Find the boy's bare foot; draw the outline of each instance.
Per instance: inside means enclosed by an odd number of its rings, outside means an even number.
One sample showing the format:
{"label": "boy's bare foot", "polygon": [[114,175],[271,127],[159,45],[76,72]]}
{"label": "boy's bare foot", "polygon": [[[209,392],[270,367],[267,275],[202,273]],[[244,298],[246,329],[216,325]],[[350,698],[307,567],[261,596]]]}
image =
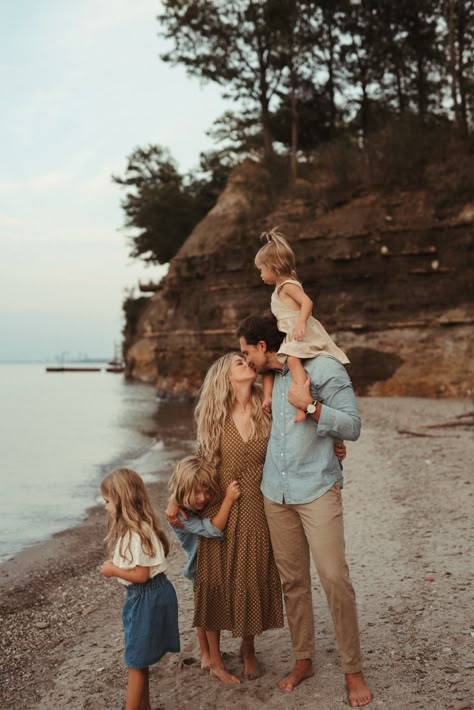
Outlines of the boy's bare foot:
{"label": "boy's bare foot", "polygon": [[349,703],[351,707],[360,707],[368,705],[373,698],[372,693],[366,683],[362,672],[357,672],[359,673],[345,674],[345,677]]}
{"label": "boy's bare foot", "polygon": [[306,419],[306,413],[304,410],[298,409],[296,410],[296,414],[293,420],[295,423],[303,421]]}
{"label": "boy's bare foot", "polygon": [[267,413],[271,413],[271,409],[272,401],[271,399],[267,399],[262,402],[262,407]]}
{"label": "boy's bare foot", "polygon": [[284,691],[291,692],[300,682],[313,676],[314,673],[311,659],[298,659],[290,673],[278,682],[279,689]]}
{"label": "boy's bare foot", "polygon": [[229,685],[240,684],[240,680],[235,676],[227,671],[224,667],[214,667],[210,666],[210,674],[216,677],[224,683]]}
{"label": "boy's bare foot", "polygon": [[246,680],[254,680],[260,676],[259,668],[257,658],[255,654],[255,649],[253,645],[247,645],[244,641],[240,648],[240,656],[244,663],[244,674]]}

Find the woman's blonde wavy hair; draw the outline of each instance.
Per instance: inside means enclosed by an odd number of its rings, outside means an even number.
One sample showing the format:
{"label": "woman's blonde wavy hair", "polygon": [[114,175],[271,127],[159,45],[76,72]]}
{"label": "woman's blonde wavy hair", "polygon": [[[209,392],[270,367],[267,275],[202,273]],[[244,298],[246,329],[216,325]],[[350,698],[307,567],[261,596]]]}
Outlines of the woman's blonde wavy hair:
{"label": "woman's blonde wavy hair", "polygon": [[264,244],[257,253],[255,259],[255,264],[258,268],[262,266],[268,266],[278,276],[288,276],[297,280],[295,257],[293,252],[283,234],[275,227],[271,231],[263,232],[260,236],[260,240]]}
{"label": "woman's blonde wavy hair", "polygon": [[112,556],[118,540],[120,539],[120,555],[126,559],[132,560],[130,546],[130,533],[135,532],[139,535],[143,551],[148,555],[152,557],[157,553],[147,526],[152,529],[163,545],[165,556],[169,553],[169,543],[166,536],[159,523],[142,478],[133,469],[120,468],[114,470],[103,479],[100,487],[103,497],[113,503],[116,509],[115,515],[109,513],[108,520],[108,534],[105,538],[110,556]]}
{"label": "woman's blonde wavy hair", "polygon": [[[220,461],[220,448],[225,422],[232,409],[235,399],[235,395],[230,378],[230,370],[233,358],[241,357],[241,353],[231,352],[218,359],[210,368],[207,373],[201,388],[194,415],[197,428],[197,436],[199,451],[203,458],[217,465]],[[250,438],[254,438],[268,435],[270,428],[270,416],[262,408],[263,395],[260,387],[253,383],[251,393],[251,404],[252,408],[251,419],[252,428]]]}
{"label": "woman's blonde wavy hair", "polygon": [[189,455],[178,462],[169,481],[168,486],[174,501],[180,508],[183,507],[191,511],[195,511],[195,498],[196,486],[200,486],[208,490],[210,494],[210,505],[221,495],[218,474],[217,470],[215,466],[198,455]]}

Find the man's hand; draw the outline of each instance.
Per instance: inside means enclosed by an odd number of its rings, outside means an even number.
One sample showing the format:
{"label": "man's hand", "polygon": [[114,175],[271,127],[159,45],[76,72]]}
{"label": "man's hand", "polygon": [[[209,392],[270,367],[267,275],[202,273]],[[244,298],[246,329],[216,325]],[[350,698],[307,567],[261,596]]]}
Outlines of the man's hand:
{"label": "man's hand", "polygon": [[335,454],[339,461],[341,461],[346,457],[347,451],[346,447],[343,441],[336,441],[334,444],[334,450]]}
{"label": "man's hand", "polygon": [[310,391],[310,379],[308,378],[304,384],[296,384],[293,380],[288,391],[288,401],[298,409],[305,411],[307,406],[313,401]]}
{"label": "man's hand", "polygon": [[186,512],[179,508],[175,501],[172,499],[170,499],[165,514],[166,519],[172,526],[180,528],[184,528],[182,521],[178,517],[179,513],[186,521],[188,518]]}

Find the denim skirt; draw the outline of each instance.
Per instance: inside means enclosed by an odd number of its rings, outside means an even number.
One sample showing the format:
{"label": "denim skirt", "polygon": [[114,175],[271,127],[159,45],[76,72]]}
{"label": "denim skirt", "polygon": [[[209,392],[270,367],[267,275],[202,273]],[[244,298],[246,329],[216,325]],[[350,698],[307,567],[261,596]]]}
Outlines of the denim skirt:
{"label": "denim skirt", "polygon": [[166,652],[180,652],[180,645],[178,623],[178,609],[175,589],[164,573],[160,573],[143,584],[136,583],[128,585],[125,600],[122,611],[125,641],[125,662],[128,668],[145,668],[159,661]]}

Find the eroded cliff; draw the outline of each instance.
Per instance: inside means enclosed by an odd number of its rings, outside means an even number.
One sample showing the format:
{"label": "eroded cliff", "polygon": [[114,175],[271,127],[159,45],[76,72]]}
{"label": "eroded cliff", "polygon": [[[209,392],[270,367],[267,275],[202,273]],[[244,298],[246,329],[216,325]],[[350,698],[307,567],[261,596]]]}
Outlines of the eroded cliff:
{"label": "eroded cliff", "polygon": [[130,376],[156,382],[159,393],[178,396],[195,394],[211,361],[238,345],[233,332],[241,317],[269,308],[271,288],[263,284],[253,263],[260,232],[278,224],[296,252],[298,275],[315,304],[315,314],[351,358],[350,373],[358,394],[384,395],[464,396],[473,392],[473,352],[472,325],[474,321],[472,251],[474,216],[474,202],[456,206],[440,219],[426,191],[397,192],[393,194],[369,193],[328,210],[316,184],[300,181],[292,192],[277,192],[269,175],[260,165],[248,161],[235,170],[215,207],[196,227],[170,265],[169,273],[143,310],[137,324],[134,341],[125,354]]}

